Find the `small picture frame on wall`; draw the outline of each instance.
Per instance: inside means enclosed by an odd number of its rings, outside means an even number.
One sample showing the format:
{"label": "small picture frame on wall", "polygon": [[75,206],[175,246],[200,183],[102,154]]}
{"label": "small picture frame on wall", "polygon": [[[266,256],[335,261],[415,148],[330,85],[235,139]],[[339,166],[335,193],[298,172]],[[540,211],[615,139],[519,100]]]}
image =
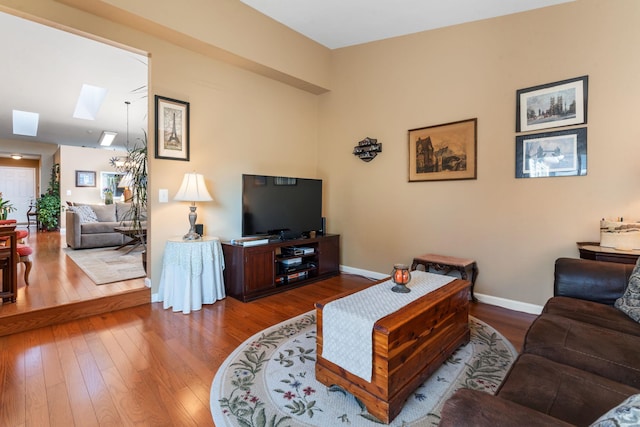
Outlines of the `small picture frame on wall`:
{"label": "small picture frame on wall", "polygon": [[533,178],[567,176],[581,176],[587,174],[587,127],[568,130],[516,136],[516,178]]}
{"label": "small picture frame on wall", "polygon": [[189,103],[157,95],[155,97],[155,124],[156,128],[155,137],[155,158],[176,160],[189,161],[189,140],[190,136],[189,131]]}
{"label": "small picture frame on wall", "polygon": [[76,170],[76,187],[96,187],[96,171],[82,171]]}
{"label": "small picture frame on wall", "polygon": [[453,180],[476,179],[477,175],[477,118],[444,124],[408,130],[409,144],[409,182]]}
{"label": "small picture frame on wall", "polygon": [[588,76],[579,77],[518,90],[516,94],[516,132],[538,131],[543,129],[583,124],[587,124]]}

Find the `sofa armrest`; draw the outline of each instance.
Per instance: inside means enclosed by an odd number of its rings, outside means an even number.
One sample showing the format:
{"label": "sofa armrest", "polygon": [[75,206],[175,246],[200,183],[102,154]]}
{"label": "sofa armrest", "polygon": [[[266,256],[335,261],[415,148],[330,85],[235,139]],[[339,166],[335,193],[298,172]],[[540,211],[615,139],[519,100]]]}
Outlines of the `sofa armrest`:
{"label": "sofa armrest", "polygon": [[476,427],[517,426],[540,427],[566,427],[572,425],[563,421],[521,405],[481,391],[466,389],[460,389],[453,394],[451,398],[446,401],[441,412],[440,427],[451,427],[472,426]]}
{"label": "sofa armrest", "polygon": [[634,265],[590,260],[585,259],[559,258],[555,263],[554,286],[554,295],[570,297],[597,302],[609,305],[613,305],[616,299],[623,295]]}
{"label": "sofa armrest", "polygon": [[67,246],[73,248],[77,248],[81,247],[81,228],[80,217],[71,211],[67,210],[66,213],[66,238]]}

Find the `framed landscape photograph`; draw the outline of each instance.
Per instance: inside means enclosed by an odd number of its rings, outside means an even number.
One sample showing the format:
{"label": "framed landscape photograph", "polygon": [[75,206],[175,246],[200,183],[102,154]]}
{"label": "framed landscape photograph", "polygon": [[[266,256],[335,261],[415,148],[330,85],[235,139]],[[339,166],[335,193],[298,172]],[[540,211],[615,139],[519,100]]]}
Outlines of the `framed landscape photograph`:
{"label": "framed landscape photograph", "polygon": [[155,98],[155,119],[156,123],[155,144],[155,158],[177,160],[189,161],[189,103],[156,95]]}
{"label": "framed landscape photograph", "polygon": [[477,151],[477,118],[444,124],[408,130],[409,146],[409,182],[476,179]]}
{"label": "framed landscape photograph", "polygon": [[525,132],[572,125],[587,124],[588,76],[580,77],[519,90],[516,94],[516,132]]}
{"label": "framed landscape photograph", "polygon": [[96,171],[82,171],[76,170],[76,187],[96,187]]}
{"label": "framed landscape photograph", "polygon": [[577,128],[575,129],[518,136],[516,138],[516,178],[532,178],[566,176],[581,176],[587,174],[587,128]]}

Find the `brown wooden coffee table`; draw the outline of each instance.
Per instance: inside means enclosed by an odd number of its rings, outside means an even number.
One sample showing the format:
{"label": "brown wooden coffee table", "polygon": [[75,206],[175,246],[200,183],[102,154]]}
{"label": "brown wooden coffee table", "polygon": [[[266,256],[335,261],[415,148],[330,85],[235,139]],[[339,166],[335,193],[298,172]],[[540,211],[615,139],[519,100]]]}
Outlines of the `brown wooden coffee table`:
{"label": "brown wooden coffee table", "polygon": [[456,279],[434,291],[423,296],[395,312],[377,321],[373,331],[373,369],[370,383],[322,357],[323,340],[322,325],[323,308],[330,302],[347,294],[342,295],[315,304],[317,316],[317,346],[316,379],[326,386],[338,385],[362,401],[370,413],[385,423],[389,423],[398,415],[411,393],[419,386],[460,346],[469,342],[470,334],[468,323],[470,281]]}

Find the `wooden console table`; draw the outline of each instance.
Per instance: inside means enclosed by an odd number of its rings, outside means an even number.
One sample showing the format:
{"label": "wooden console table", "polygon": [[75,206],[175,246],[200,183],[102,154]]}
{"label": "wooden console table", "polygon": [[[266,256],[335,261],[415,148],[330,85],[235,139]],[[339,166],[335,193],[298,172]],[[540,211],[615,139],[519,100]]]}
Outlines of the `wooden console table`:
{"label": "wooden console table", "polygon": [[640,256],[640,250],[621,250],[605,247],[601,247],[598,242],[577,242],[578,249],[580,254],[580,258],[585,259],[618,263],[627,264],[635,264]]}

